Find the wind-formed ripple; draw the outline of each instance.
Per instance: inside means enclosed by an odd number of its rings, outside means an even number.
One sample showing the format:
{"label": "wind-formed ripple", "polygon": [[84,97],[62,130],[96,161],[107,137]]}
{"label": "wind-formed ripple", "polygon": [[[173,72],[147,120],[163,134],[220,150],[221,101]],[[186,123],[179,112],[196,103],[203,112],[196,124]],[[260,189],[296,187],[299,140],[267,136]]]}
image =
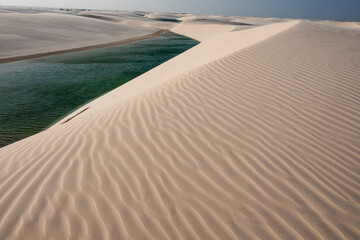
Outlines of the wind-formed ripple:
{"label": "wind-formed ripple", "polygon": [[199,42],[173,33],[165,33],[160,37],[117,46],[80,52],[22,61],[0,65],[0,147],[4,146],[34,134],[44,129],[87,102],[106,93],[192,47]]}

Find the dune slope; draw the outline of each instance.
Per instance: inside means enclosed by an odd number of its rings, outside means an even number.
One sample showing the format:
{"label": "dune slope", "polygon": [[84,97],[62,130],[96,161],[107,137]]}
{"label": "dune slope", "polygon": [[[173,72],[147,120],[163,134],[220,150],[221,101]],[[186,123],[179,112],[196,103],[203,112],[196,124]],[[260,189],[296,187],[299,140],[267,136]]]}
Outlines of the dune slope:
{"label": "dune slope", "polygon": [[145,91],[106,107],[91,111],[92,107],[63,124],[59,124],[37,135],[0,149],[0,239],[358,239],[360,235],[360,120],[360,46],[358,42],[360,32],[313,23],[300,23],[290,28],[262,41],[188,71]]}
{"label": "dune slope", "polygon": [[85,47],[118,41],[152,34],[158,30],[126,25],[68,14],[48,13],[43,13],[33,14],[12,12],[0,14],[0,60],[13,57],[19,57],[23,56],[64,50]]}

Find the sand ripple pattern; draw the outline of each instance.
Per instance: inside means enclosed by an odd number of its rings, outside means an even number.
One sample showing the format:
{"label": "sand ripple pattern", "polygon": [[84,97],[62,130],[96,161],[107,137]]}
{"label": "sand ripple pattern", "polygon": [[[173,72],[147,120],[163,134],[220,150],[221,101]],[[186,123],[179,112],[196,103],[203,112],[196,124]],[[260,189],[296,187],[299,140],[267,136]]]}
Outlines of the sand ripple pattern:
{"label": "sand ripple pattern", "polygon": [[70,121],[0,150],[0,239],[266,239],[360,239],[360,32],[318,24],[300,23],[294,27],[267,40],[191,71],[155,88],[121,103],[95,112],[88,110]]}

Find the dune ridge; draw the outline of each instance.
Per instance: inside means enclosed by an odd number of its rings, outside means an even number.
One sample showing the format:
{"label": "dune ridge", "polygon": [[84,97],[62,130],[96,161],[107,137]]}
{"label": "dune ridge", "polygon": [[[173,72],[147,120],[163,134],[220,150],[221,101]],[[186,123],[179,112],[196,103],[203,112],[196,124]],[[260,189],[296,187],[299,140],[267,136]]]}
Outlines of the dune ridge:
{"label": "dune ridge", "polygon": [[201,24],[181,23],[172,28],[171,30],[176,33],[190,37],[197,40],[201,42],[205,41],[213,37],[223,33],[227,33],[233,31],[236,27],[231,25],[207,24],[205,28],[203,24]]}
{"label": "dune ridge", "polygon": [[[314,239],[356,239],[360,237],[360,170],[360,121],[360,96],[359,73],[360,47],[358,43],[359,32],[312,23],[303,22],[294,24],[258,42],[255,35],[248,34],[250,44],[189,69],[140,92],[118,99],[117,90],[90,103],[90,108],[67,123],[55,126],[41,133],[0,149],[0,239]],[[160,74],[148,73],[148,80],[156,80]],[[260,33],[272,29],[260,28]],[[219,45],[225,39],[218,37]],[[112,104],[103,105],[112,99]],[[275,32],[279,25],[273,25]],[[235,32],[227,36],[236,36]]]}
{"label": "dune ridge", "polygon": [[[83,109],[91,106],[90,111],[94,111],[98,108],[102,109],[107,106],[117,104],[129,98],[133,97],[159,85],[181,74],[185,73],[210,62],[226,56],[252,45],[260,42],[292,27],[299,23],[299,21],[290,21],[292,22],[279,23],[255,28],[242,31],[223,33],[222,30],[218,31],[214,31],[210,30],[211,34],[207,34],[208,38],[202,40],[205,41],[161,65],[130,81],[118,88],[95,100],[90,103],[83,106],[68,116],[74,116]],[[185,28],[181,27],[173,31],[176,33],[192,37],[197,34],[195,30],[189,30],[187,25]]]}

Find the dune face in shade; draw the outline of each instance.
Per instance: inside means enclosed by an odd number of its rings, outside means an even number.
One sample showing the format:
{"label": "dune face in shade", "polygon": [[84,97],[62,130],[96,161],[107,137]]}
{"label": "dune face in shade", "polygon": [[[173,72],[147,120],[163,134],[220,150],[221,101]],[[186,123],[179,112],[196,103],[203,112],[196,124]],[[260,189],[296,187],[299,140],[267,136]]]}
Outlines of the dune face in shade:
{"label": "dune face in shade", "polygon": [[0,65],[0,143],[1,147],[34,134],[40,131],[83,104],[123,84],[173,57],[197,44],[197,41],[172,33],[164,33],[161,37],[118,46],[76,53],[66,54]]}

